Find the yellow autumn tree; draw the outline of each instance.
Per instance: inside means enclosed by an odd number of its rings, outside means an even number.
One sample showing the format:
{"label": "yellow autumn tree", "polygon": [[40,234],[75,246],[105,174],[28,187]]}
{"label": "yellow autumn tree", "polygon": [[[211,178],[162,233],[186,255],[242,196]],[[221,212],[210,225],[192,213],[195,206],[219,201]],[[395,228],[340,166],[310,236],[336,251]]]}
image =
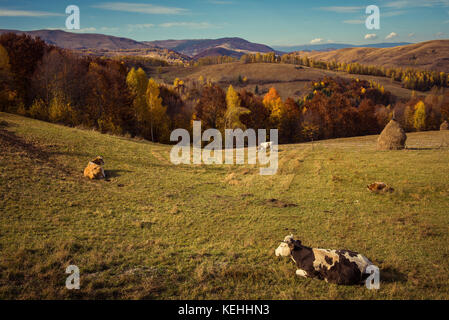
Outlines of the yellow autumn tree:
{"label": "yellow autumn tree", "polygon": [[135,117],[140,126],[145,120],[149,118],[146,95],[147,87],[148,83],[148,79],[145,72],[140,68],[136,70],[133,67],[128,74],[126,80],[128,87],[133,95],[133,105]]}
{"label": "yellow autumn tree", "polygon": [[184,81],[179,79],[180,78],[175,78],[174,82],[173,83],[174,88],[179,92],[183,90],[184,88]]}
{"label": "yellow autumn tree", "polygon": [[426,123],[427,117],[426,112],[426,108],[425,104],[421,101],[420,101],[415,105],[414,122],[414,126],[417,131],[421,131],[426,129]]}
{"label": "yellow autumn tree", "polygon": [[250,113],[250,111],[246,108],[241,107],[241,100],[238,94],[235,90],[231,84],[227,90],[226,99],[226,103],[227,107],[224,118],[225,118],[225,128],[231,129],[235,129],[239,128],[243,130],[247,130],[246,129],[245,125],[241,122],[240,117],[241,115]]}
{"label": "yellow autumn tree", "polygon": [[62,92],[56,92],[56,93],[52,99],[51,98],[50,104],[48,110],[48,117],[50,121],[55,122],[62,122],[66,123],[70,121],[71,116],[73,112],[73,111],[69,102],[68,104],[63,97],[63,96]]}
{"label": "yellow autumn tree", "polygon": [[169,119],[166,113],[166,108],[162,104],[162,99],[160,96],[160,91],[159,86],[152,77],[148,82],[146,94],[147,104],[150,118],[149,121],[151,137],[151,141],[167,142],[169,139],[169,126],[168,128]]}

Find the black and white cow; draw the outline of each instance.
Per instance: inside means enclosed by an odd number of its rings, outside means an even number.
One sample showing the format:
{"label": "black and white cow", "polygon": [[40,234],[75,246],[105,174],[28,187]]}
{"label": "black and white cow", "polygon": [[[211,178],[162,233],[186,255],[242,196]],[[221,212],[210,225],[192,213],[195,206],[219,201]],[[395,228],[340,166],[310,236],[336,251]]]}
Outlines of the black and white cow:
{"label": "black and white cow", "polygon": [[263,150],[266,151],[270,148],[271,150],[273,147],[273,142],[271,141],[267,142],[264,142],[259,145],[258,150],[261,151]]}
{"label": "black and white cow", "polygon": [[345,285],[351,285],[360,284],[370,276],[366,271],[367,267],[373,263],[363,255],[347,250],[337,250],[319,249],[303,246],[299,240],[295,240],[292,234],[286,238],[275,251],[276,256],[290,256],[298,268],[296,274],[303,277],[320,279],[330,283]]}

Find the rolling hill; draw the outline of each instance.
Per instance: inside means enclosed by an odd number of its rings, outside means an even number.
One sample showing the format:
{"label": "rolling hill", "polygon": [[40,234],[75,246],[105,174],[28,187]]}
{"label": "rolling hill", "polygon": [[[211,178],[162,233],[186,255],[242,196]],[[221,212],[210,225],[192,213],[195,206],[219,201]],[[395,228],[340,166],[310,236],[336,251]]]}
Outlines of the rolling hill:
{"label": "rolling hill", "polygon": [[244,53],[231,50],[221,47],[215,47],[213,48],[207,49],[194,56],[193,59],[195,60],[206,57],[215,56],[227,56],[235,58],[240,58]]}
{"label": "rolling hill", "polygon": [[0,30],[0,34],[11,32],[13,33],[20,34],[24,33],[33,37],[39,37],[47,43],[51,45],[54,45],[62,48],[75,50],[88,49],[118,50],[129,49],[142,49],[152,47],[142,43],[131,39],[111,36],[101,34],[81,33],[68,32],[60,30],[42,30],[30,31],[8,30]]}
{"label": "rolling hill", "polygon": [[113,56],[120,55],[147,56],[166,60],[169,55],[169,61],[176,62],[186,62],[194,58],[199,58],[207,56],[220,56],[225,55],[238,58],[247,53],[265,53],[274,51],[274,49],[262,44],[253,43],[241,38],[204,39],[200,40],[179,40],[147,41],[141,42],[126,38],[100,34],[67,32],[60,30],[42,30],[30,31],[8,30],[0,30],[0,34],[12,32],[18,34],[24,33],[33,37],[39,37],[47,43],[53,45],[63,48],[96,55]]}
{"label": "rolling hill", "polygon": [[310,44],[290,46],[273,46],[273,48],[279,51],[285,52],[304,51],[329,51],[341,49],[346,48],[359,48],[363,47],[380,48],[387,48],[400,46],[412,44],[405,42],[401,42],[399,43],[381,43],[373,44],[357,45],[337,43],[314,44]]}
{"label": "rolling hill", "polygon": [[334,60],[338,62],[352,63],[356,62],[365,65],[373,65],[389,67],[398,67],[405,68],[409,67],[417,69],[449,72],[449,40],[436,40],[390,48],[347,48],[325,52],[297,52],[301,55],[310,57],[317,60],[328,61]]}
{"label": "rolling hill", "polygon": [[[152,72],[159,81],[168,84],[173,83],[174,79],[178,78],[186,80],[196,80],[201,76],[216,83],[226,89],[230,84],[237,88],[242,88],[254,92],[257,85],[260,94],[266,94],[271,87],[275,87],[283,99],[290,97],[297,99],[299,98],[310,90],[310,82],[320,80],[327,76],[331,77],[356,78],[367,80],[373,80],[385,87],[385,89],[400,99],[409,100],[414,92],[402,87],[400,82],[392,82],[389,78],[361,75],[353,75],[343,72],[304,67],[298,68],[294,65],[288,64],[255,63],[249,64],[244,64],[239,62],[195,67],[167,67],[162,74],[157,74],[155,67]],[[248,78],[245,83],[238,83],[239,76]],[[417,94],[425,96],[428,93],[420,92]]]}
{"label": "rolling hill", "polygon": [[175,64],[188,62],[192,58],[174,51],[126,38],[110,36],[101,34],[81,33],[68,32],[60,30],[42,30],[30,31],[8,30],[0,30],[0,34],[8,33],[25,34],[35,37],[39,37],[47,43],[65,49],[73,50],[85,55],[104,56],[110,57],[119,56],[134,56],[147,57],[159,59]]}
{"label": "rolling hill", "polygon": [[275,51],[273,48],[262,44],[253,43],[241,38],[222,38],[218,39],[210,39],[188,40],[169,40],[145,42],[144,43],[154,46],[165,48],[179,52],[192,57],[200,55],[201,56],[206,56],[201,52],[209,51],[213,54],[219,54],[219,51],[214,51],[211,49],[226,49],[228,54],[240,56],[246,53],[258,53],[256,52],[265,53]]}

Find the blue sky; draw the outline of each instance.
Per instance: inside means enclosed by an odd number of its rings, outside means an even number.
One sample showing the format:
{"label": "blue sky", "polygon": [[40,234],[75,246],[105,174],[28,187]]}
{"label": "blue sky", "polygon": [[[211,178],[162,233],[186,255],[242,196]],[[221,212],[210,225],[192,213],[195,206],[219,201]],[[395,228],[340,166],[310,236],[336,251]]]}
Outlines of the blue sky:
{"label": "blue sky", "polygon": [[[340,1],[318,0],[311,1],[293,0],[166,0],[146,1],[136,0],[126,1],[76,0],[64,1],[0,0],[0,29],[34,30],[39,29],[65,29],[65,8],[69,5],[77,5],[81,12],[81,32],[99,33],[132,38],[138,40],[189,39],[231,37],[241,37],[250,41],[273,45],[291,45],[334,42],[358,44],[401,41],[416,42],[437,39],[449,38],[449,0],[372,0],[366,1],[352,0]],[[381,12],[381,30],[368,30],[365,26],[365,10],[368,5],[378,5]]]}

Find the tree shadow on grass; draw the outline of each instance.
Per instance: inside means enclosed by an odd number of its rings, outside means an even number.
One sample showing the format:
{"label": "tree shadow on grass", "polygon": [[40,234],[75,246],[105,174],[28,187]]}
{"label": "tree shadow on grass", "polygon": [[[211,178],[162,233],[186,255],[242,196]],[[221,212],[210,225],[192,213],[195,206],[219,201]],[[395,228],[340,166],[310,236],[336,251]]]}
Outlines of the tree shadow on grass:
{"label": "tree shadow on grass", "polygon": [[392,267],[385,267],[380,270],[380,280],[383,282],[390,283],[399,282],[403,283],[407,282],[408,278],[406,274],[403,273]]}
{"label": "tree shadow on grass", "polygon": [[106,179],[119,177],[124,173],[129,173],[133,171],[128,170],[105,170]]}
{"label": "tree shadow on grass", "polygon": [[45,149],[41,146],[25,140],[25,139],[17,135],[13,132],[0,128],[0,147],[4,150],[8,150],[9,154],[17,153],[27,157],[34,160],[49,161],[50,153]]}
{"label": "tree shadow on grass", "polygon": [[434,150],[440,149],[440,147],[407,147],[406,150],[415,151]]}

